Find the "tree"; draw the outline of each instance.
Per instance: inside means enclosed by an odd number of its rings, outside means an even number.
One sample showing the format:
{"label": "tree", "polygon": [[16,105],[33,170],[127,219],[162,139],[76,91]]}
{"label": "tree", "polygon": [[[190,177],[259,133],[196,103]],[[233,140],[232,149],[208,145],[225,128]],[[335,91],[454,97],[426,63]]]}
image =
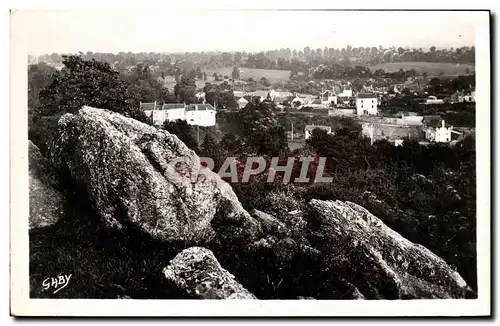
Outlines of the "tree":
{"label": "tree", "polygon": [[194,71],[190,73],[182,75],[178,83],[174,87],[174,92],[176,97],[179,102],[189,104],[196,103],[196,90],[195,73]]}
{"label": "tree", "polygon": [[266,101],[260,102],[258,100],[248,103],[239,113],[239,119],[242,126],[245,144],[252,150],[260,154],[276,155],[287,150],[287,142],[284,129],[279,125],[275,115],[276,107],[272,102]]}
{"label": "tree", "polygon": [[44,62],[28,66],[28,108],[39,108],[40,104],[39,94],[41,90],[48,86],[52,81],[57,70]]}
{"label": "tree", "polygon": [[[114,111],[147,123],[147,118],[131,98],[127,98],[127,91],[128,83],[107,63],[94,60],[84,60],[79,56],[63,56],[63,68],[53,73],[49,84],[40,91],[40,102],[38,106],[30,110],[29,135],[33,138],[36,145],[42,149],[48,149],[56,130],[59,117],[65,113],[75,113],[84,106],[90,106]],[[39,81],[32,80],[32,87],[34,88],[40,85]],[[47,73],[53,70],[43,68]],[[46,82],[47,78],[42,80]]]}
{"label": "tree", "polygon": [[233,133],[226,133],[222,138],[219,144],[219,145],[221,149],[226,151],[230,154],[232,154],[241,153],[243,145],[243,144],[240,138],[236,137]]}
{"label": "tree", "polygon": [[43,115],[47,115],[69,113],[75,113],[84,105],[115,111],[128,116],[133,111],[139,109],[129,106],[126,96],[127,83],[120,76],[118,72],[112,69],[108,63],[99,62],[94,60],[87,61],[78,56],[63,56],[63,69],[55,74],[54,78],[50,85],[40,92],[40,100],[42,105]]}
{"label": "tree", "polygon": [[240,79],[240,72],[238,68],[236,67],[234,67],[232,73],[232,78],[236,80]]}
{"label": "tree", "polygon": [[172,121],[166,120],[164,123],[163,128],[167,131],[171,133],[176,135],[185,145],[191,149],[196,150],[198,149],[198,145],[193,128],[184,120],[180,120]]}
{"label": "tree", "polygon": [[265,86],[267,87],[272,85],[271,84],[266,77],[262,77],[261,79],[261,83]]}

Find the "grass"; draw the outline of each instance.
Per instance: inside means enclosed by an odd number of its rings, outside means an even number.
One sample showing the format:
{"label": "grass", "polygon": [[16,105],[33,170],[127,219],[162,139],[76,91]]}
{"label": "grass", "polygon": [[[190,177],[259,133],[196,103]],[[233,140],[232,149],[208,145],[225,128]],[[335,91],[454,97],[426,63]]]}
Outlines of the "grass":
{"label": "grass", "polygon": [[[253,68],[240,67],[240,78],[246,80],[249,78],[253,78],[255,80],[259,82],[262,77],[267,78],[269,82],[273,83],[289,81],[290,71],[286,70],[257,69]],[[226,75],[231,78],[233,67],[226,67],[222,68],[210,69],[206,70],[207,75],[210,76],[215,72],[224,76]]]}
{"label": "grass", "polygon": [[[253,78],[255,81],[260,82],[260,79],[263,77],[267,78],[269,82],[273,83],[284,82],[289,81],[290,71],[282,70],[257,69],[251,68],[243,68],[245,67],[239,69],[242,71],[240,75],[241,79]],[[213,73],[222,74],[222,76],[229,76],[231,79],[233,67],[225,67],[223,68],[209,68],[203,71],[207,73],[207,80],[196,80],[196,85],[197,89],[202,89],[207,82],[214,84],[221,84],[224,80],[219,81],[215,81],[215,77],[212,77]],[[174,76],[166,76],[164,86],[170,90],[173,91],[175,84],[176,84]]]}
{"label": "grass", "polygon": [[466,74],[466,69],[470,69],[470,73],[474,73],[475,67],[473,64],[460,64],[444,62],[391,62],[387,63],[378,64],[368,67],[373,71],[378,69],[382,69],[388,72],[394,72],[400,69],[406,70],[415,69],[416,71],[421,73],[426,72],[430,76],[436,76],[443,72],[447,76],[457,76],[462,74]]}

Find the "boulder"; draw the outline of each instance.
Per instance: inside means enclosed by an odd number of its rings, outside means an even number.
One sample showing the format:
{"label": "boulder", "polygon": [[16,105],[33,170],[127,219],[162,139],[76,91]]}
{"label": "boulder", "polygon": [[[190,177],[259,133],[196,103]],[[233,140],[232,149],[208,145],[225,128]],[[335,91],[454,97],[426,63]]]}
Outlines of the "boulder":
{"label": "boulder", "polygon": [[166,278],[177,290],[183,292],[187,297],[202,299],[256,299],[256,297],[235,280],[234,276],[224,269],[221,266],[213,254],[210,250],[202,247],[191,247],[184,250],[177,255],[163,271]]}
{"label": "boulder", "polygon": [[288,237],[290,233],[290,231],[285,224],[280,221],[275,217],[271,215],[256,209],[254,209],[249,213],[257,220],[261,223],[264,232],[271,234]]}
{"label": "boulder", "polygon": [[28,167],[29,183],[29,229],[49,226],[55,224],[63,215],[63,207],[64,199],[62,194],[54,188],[52,184],[53,180],[48,167],[48,163],[41,153],[38,147],[29,141],[28,145],[29,157]]}
{"label": "boulder", "polygon": [[84,107],[76,114],[65,114],[59,121],[59,129],[52,152],[53,163],[68,170],[72,179],[86,191],[95,209],[107,225],[121,229],[128,227],[138,229],[162,241],[177,241],[191,245],[209,242],[215,238],[233,241],[237,238],[242,243],[255,239],[260,232],[260,223],[250,216],[243,208],[229,184],[220,179],[218,175],[202,167],[198,156],[174,135],[138,121],[108,110]]}
{"label": "boulder", "polygon": [[332,201],[323,201],[313,199],[310,203],[311,210],[310,215],[314,228],[310,228],[310,242],[326,256],[325,261],[332,274],[345,278],[349,282],[356,288],[355,295],[360,298],[376,299],[443,298],[463,298],[470,289],[460,275],[454,270],[442,259],[423,246],[411,242],[385,225],[382,221],[360,206],[350,202]]}

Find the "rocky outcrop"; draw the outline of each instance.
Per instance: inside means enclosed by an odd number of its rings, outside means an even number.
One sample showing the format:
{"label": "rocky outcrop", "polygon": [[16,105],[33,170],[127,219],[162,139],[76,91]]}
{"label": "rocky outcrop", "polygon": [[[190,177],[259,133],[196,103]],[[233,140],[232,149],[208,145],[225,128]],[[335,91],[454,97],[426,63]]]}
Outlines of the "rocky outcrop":
{"label": "rocky outcrop", "polygon": [[330,269],[332,273],[344,278],[356,287],[356,296],[370,299],[381,298],[389,299],[426,298],[463,298],[468,290],[468,286],[459,274],[455,271],[442,259],[423,246],[411,242],[385,225],[382,221],[360,206],[350,202],[312,200],[310,204],[311,208],[311,217],[310,242],[325,255],[325,265]]}
{"label": "rocky outcrop", "polygon": [[52,154],[54,164],[69,170],[72,179],[86,190],[96,210],[107,225],[122,228],[130,227],[139,229],[157,239],[167,241],[180,241],[186,244],[206,243],[215,238],[227,240],[238,239],[253,239],[260,231],[260,224],[243,209],[231,187],[214,173],[201,167],[198,156],[174,135],[167,132],[110,111],[88,107],[84,107],[76,114],[66,114],[59,121],[59,131]]}
{"label": "rocky outcrop", "polygon": [[182,292],[187,296],[192,298],[207,299],[255,299],[257,298],[235,280],[234,276],[224,269],[221,266],[211,251],[205,248],[199,247],[191,247],[180,252],[163,271],[166,278],[177,290]]}
{"label": "rocky outcrop", "polygon": [[28,144],[29,158],[28,172],[29,178],[29,229],[49,226],[55,224],[63,215],[63,198],[62,194],[53,188],[53,179],[49,172],[48,163],[36,145],[34,145],[30,140]]}
{"label": "rocky outcrop", "polygon": [[281,236],[289,236],[290,232],[289,228],[287,228],[285,224],[273,216],[264,212],[260,211],[254,208],[250,213],[254,218],[260,222],[265,233],[274,234]]}

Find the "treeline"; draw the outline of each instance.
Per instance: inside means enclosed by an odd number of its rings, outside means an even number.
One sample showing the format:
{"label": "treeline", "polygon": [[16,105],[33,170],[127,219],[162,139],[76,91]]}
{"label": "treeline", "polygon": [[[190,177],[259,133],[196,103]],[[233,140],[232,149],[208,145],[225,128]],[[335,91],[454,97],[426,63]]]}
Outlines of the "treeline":
{"label": "treeline", "polygon": [[[191,52],[171,54],[147,52],[135,53],[130,52],[108,53],[91,52],[81,53],[82,57],[87,60],[95,59],[102,62],[106,62],[119,71],[124,71],[139,63],[157,67],[166,74],[173,76],[179,71],[208,67],[219,67],[242,66],[253,68],[306,71],[310,67],[322,64],[367,65],[389,62],[406,62],[410,61],[433,62],[475,63],[475,46],[465,46],[460,48],[438,49],[433,46],[426,52],[422,49],[397,47],[385,48],[381,46],[377,47],[353,47],[349,45],[343,48],[331,48],[327,47],[314,49],[307,47],[303,49],[296,49],[284,48],[267,51],[255,52]],[[42,55],[37,58],[29,56],[30,62],[43,61],[55,65],[62,65],[62,55],[55,53]]]}

